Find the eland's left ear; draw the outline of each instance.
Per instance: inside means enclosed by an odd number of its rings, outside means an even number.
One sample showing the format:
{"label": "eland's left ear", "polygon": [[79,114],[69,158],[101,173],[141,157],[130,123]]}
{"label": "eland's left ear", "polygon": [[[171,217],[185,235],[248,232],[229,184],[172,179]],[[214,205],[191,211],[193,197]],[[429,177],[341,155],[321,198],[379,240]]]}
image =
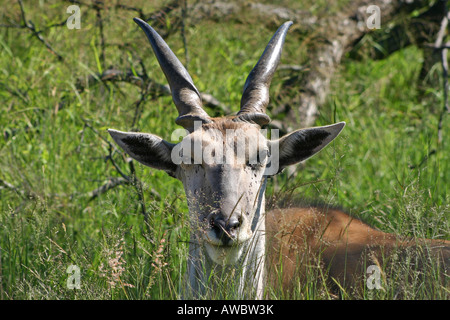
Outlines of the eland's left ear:
{"label": "eland's left ear", "polygon": [[[345,122],[342,122],[327,126],[302,129],[293,132],[277,140],[271,141],[269,142],[272,153],[271,158],[272,165],[274,165],[273,161],[277,161],[278,157],[278,169],[277,173],[282,171],[286,166],[298,163],[307,159],[317,153],[331,142],[335,138],[336,138],[345,126]],[[277,146],[279,151],[274,153],[273,151],[277,150]]]}

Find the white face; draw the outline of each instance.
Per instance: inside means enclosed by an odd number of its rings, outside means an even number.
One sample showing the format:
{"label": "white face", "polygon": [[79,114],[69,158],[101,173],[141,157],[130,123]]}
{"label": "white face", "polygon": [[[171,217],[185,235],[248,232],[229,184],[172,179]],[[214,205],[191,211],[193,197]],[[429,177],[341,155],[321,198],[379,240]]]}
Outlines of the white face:
{"label": "white face", "polygon": [[249,240],[252,235],[252,223],[257,208],[261,185],[267,162],[269,150],[267,140],[260,131],[258,126],[245,123],[239,123],[230,128],[226,129],[212,125],[203,125],[202,129],[194,131],[184,139],[184,146],[191,146],[190,150],[183,149],[183,162],[179,164],[175,177],[182,181],[187,197],[192,227],[198,240],[204,244],[210,257],[214,262],[222,264],[234,263],[240,256],[243,243]]}

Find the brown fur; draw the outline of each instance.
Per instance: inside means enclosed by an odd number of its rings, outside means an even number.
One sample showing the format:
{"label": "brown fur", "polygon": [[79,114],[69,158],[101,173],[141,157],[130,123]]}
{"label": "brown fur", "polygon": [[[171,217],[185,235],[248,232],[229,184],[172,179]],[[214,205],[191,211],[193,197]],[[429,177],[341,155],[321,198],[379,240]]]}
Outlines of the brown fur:
{"label": "brown fur", "polygon": [[211,118],[212,122],[206,123],[201,126],[205,130],[213,129],[215,130],[219,130],[222,134],[226,134],[226,130],[234,130],[239,129],[246,130],[250,128],[250,126],[259,129],[260,127],[255,124],[252,124],[247,122],[237,121],[238,122],[233,121],[231,121],[237,117],[234,114],[233,116],[219,117],[215,118]]}
{"label": "brown fur", "polygon": [[300,281],[305,281],[307,271],[319,265],[324,273],[328,272],[328,282],[332,286],[336,284],[333,278],[344,288],[353,288],[364,284],[360,282],[366,270],[367,266],[375,264],[383,268],[395,252],[403,252],[408,249],[418,251],[420,246],[427,244],[435,258],[439,257],[444,266],[443,273],[447,272],[450,265],[450,241],[440,240],[408,240],[377,230],[337,209],[313,208],[290,208],[286,209],[275,209],[266,214],[266,230],[268,237],[268,256],[270,269],[269,274],[278,274],[282,270],[281,278],[272,277],[270,280],[274,286],[289,290]]}

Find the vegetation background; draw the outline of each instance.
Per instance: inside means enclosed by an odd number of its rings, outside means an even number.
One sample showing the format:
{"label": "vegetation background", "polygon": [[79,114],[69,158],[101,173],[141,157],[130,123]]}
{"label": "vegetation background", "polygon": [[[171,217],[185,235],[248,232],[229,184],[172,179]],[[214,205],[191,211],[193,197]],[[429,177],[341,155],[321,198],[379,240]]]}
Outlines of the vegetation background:
{"label": "vegetation background", "polygon": [[[198,89],[221,101],[208,103],[206,110],[212,115],[238,111],[244,81],[275,30],[283,21],[266,21],[246,10],[230,18],[213,17],[190,23],[193,14],[182,0],[180,13],[166,12],[164,19],[156,15],[175,3],[168,1],[22,1],[2,1],[0,17],[0,232],[0,299],[176,299],[182,282],[189,239],[187,205],[181,183],[160,172],[130,161],[112,142],[105,129],[134,130],[154,133],[168,140],[175,126],[176,110],[165,87],[166,81],[143,33],[131,18],[145,14],[187,67]],[[267,193],[273,200],[294,193],[330,206],[338,206],[382,230],[404,236],[450,239],[448,182],[450,178],[449,119],[443,118],[439,142],[438,127],[445,100],[441,64],[435,64],[423,79],[421,69],[425,59],[423,47],[412,44],[380,59],[370,54],[380,46],[374,39],[386,30],[382,20],[381,29],[365,35],[356,51],[345,55],[333,76],[324,102],[313,125],[325,125],[340,121],[347,121],[346,129],[332,145],[302,165],[271,179]],[[276,113],[277,107],[291,103],[302,89],[292,79],[302,78],[316,58],[307,53],[318,43],[318,29],[301,30],[294,25],[287,37],[281,67],[274,77],[268,114],[283,124],[284,113]],[[407,298],[448,299],[449,291],[437,283],[430,289],[421,281],[413,281],[394,287],[386,280],[383,290],[368,291],[356,298],[381,299]],[[307,12],[323,20],[350,5],[351,1],[282,0],[278,6]],[[330,294],[325,285],[302,284],[293,296],[284,296],[275,289],[268,291],[269,298],[329,299],[337,297]],[[68,5],[77,4],[81,10],[81,29],[69,29],[66,24]],[[67,289],[68,269],[71,265],[79,266],[81,274],[81,289]],[[418,10],[425,10],[435,2],[430,2]],[[349,292],[340,298],[355,298]],[[408,20],[415,12],[400,18]],[[258,3],[272,4],[265,0]]]}

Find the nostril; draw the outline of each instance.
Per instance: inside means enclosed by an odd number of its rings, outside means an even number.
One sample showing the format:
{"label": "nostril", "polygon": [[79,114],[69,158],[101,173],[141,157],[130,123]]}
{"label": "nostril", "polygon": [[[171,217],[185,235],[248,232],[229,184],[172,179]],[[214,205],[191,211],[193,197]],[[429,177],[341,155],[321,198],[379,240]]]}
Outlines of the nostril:
{"label": "nostril", "polygon": [[210,220],[210,228],[216,232],[218,232],[222,229],[220,227],[220,223],[218,223],[216,219],[212,218]]}
{"label": "nostril", "polygon": [[228,229],[231,230],[235,230],[240,227],[241,223],[241,221],[237,219],[230,219],[230,221],[228,223]]}
{"label": "nostril", "polygon": [[219,236],[222,234],[225,229],[225,223],[223,219],[216,217],[214,218],[213,216],[210,221],[210,226],[213,231]]}
{"label": "nostril", "polygon": [[209,224],[211,232],[212,230],[216,234],[217,238],[222,240],[223,244],[227,245],[236,238],[238,233],[238,228],[242,225],[242,220],[235,217],[231,217],[226,219],[221,215],[213,215],[209,220]]}

